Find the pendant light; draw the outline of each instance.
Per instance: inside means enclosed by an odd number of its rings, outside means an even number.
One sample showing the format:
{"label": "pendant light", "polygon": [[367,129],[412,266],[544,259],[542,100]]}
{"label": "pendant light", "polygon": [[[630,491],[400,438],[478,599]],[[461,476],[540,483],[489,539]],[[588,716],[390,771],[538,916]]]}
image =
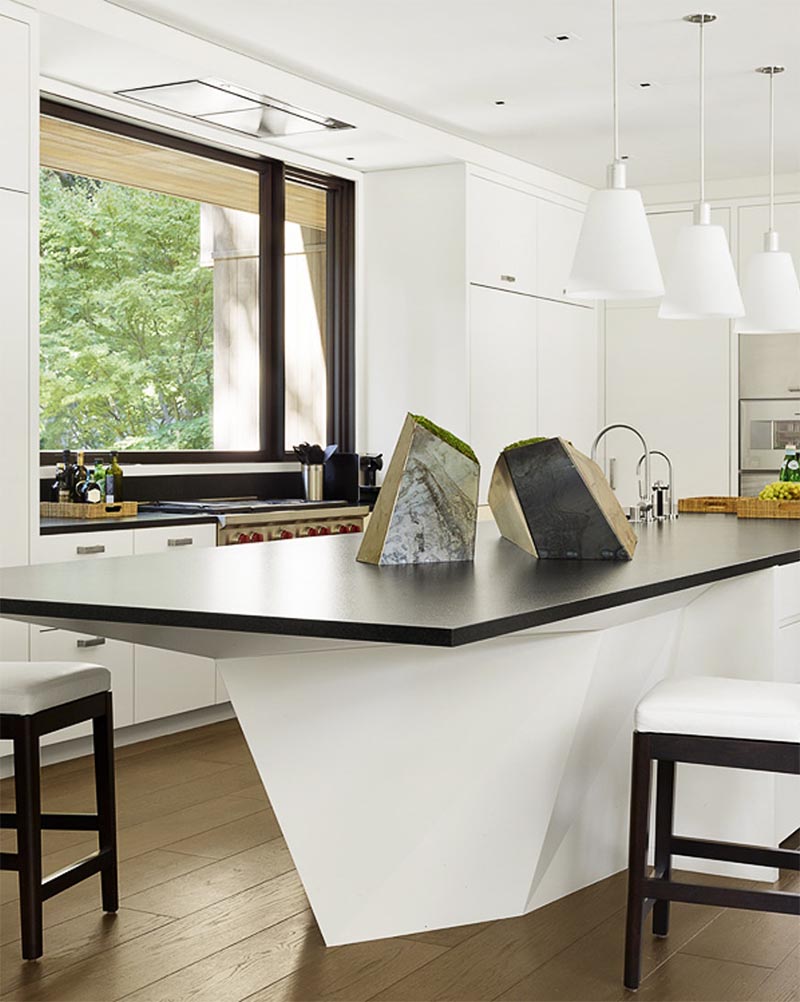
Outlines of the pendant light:
{"label": "pendant light", "polygon": [[699,131],[700,197],[695,207],[693,223],[685,225],[679,231],[665,279],[665,294],[659,309],[659,317],[665,319],[734,318],[744,316],[744,308],[725,232],[722,226],[711,224],[711,207],[705,200],[705,76],[704,33],[705,25],[716,20],[716,14],[701,13],[684,16],[684,20],[700,26],[700,127]]}
{"label": "pendant light", "polygon": [[607,188],[594,191],[588,201],[570,274],[565,291],[570,298],[593,300],[625,300],[659,297],[663,292],[663,283],[640,192],[626,188],[626,164],[620,157],[619,138],[617,32],[617,0],[612,0],[613,124],[613,163],[608,167]]}
{"label": "pendant light", "polygon": [[779,238],[774,226],[774,76],[785,71],[783,66],[763,66],[755,71],[769,76],[769,141],[770,145],[769,226],[764,239],[764,250],[752,255],[746,268],[742,291],[747,315],[737,324],[737,331],[745,333],[775,333],[800,331],[800,287],[790,252],[779,251]]}

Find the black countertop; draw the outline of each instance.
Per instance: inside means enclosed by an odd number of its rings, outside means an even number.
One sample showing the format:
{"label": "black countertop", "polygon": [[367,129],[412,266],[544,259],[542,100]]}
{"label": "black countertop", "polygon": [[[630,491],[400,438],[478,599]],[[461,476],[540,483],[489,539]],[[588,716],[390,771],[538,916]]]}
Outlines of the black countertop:
{"label": "black countertop", "polygon": [[125,517],[84,519],[74,518],[59,518],[41,517],[39,525],[40,535],[52,535],[69,533],[162,527],[202,523],[217,523],[217,517],[210,514],[200,514],[196,515],[156,512],[141,512],[136,515]]}
{"label": "black countertop", "polygon": [[480,523],[474,563],[381,567],[356,563],[355,556],[362,536],[328,537],[95,560],[82,563],[78,575],[73,562],[8,569],[0,572],[0,614],[22,617],[104,621],[437,646],[457,646],[706,584],[777,565],[800,561],[800,524],[790,520],[741,520],[726,515],[685,515],[676,521],[638,527],[639,545],[632,561],[615,563],[537,560],[499,537],[493,522]]}

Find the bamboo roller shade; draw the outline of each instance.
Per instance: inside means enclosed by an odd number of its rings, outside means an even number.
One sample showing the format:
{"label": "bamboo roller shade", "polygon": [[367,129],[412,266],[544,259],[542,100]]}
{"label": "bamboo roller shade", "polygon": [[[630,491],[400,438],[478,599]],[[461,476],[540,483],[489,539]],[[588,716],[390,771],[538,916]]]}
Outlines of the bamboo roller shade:
{"label": "bamboo roller shade", "polygon": [[[43,167],[150,190],[202,202],[253,212],[258,212],[258,174],[243,168],[59,119],[41,116],[40,161]],[[286,186],[286,221],[324,230],[326,225],[326,191],[290,182]]]}

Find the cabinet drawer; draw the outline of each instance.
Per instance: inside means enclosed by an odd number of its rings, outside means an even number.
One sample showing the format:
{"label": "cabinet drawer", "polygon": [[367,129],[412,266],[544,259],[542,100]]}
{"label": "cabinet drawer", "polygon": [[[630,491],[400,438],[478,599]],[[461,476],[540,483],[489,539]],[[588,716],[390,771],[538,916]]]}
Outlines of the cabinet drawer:
{"label": "cabinet drawer", "polygon": [[[32,626],[30,639],[31,661],[36,662],[50,661],[85,662],[102,665],[110,669],[114,707],[114,723],[117,728],[133,724],[133,646],[125,642],[96,637],[90,634],[80,634],[58,629]],[[55,743],[91,733],[91,722],[84,722],[43,737],[43,744]]]}
{"label": "cabinet drawer", "polygon": [[96,559],[104,557],[133,555],[133,530],[118,530],[71,533],[48,536],[40,536],[34,541],[32,557],[32,563],[45,563],[75,560]]}
{"label": "cabinet drawer", "polygon": [[135,676],[134,711],[136,723],[168,716],[212,705],[216,703],[216,664],[214,660],[178,652],[162,650],[137,644],[135,650]]}
{"label": "cabinet drawer", "polygon": [[478,177],[473,177],[470,182],[470,196],[468,218],[469,281],[474,284],[484,285],[505,290],[532,294],[536,293],[536,244],[537,202],[535,197],[519,190]]}
{"label": "cabinet drawer", "polygon": [[179,552],[181,549],[216,546],[217,526],[213,524],[185,525],[142,529],[135,530],[133,542],[133,553],[140,554],[168,551]]}

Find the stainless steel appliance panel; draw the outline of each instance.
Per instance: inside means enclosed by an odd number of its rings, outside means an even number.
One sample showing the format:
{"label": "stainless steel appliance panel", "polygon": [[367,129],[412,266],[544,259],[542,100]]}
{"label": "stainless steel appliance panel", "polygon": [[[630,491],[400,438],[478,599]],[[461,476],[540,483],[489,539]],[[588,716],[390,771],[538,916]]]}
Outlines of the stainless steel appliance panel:
{"label": "stainless steel appliance panel", "polygon": [[740,335],[739,346],[740,387],[739,396],[743,399],[774,399],[787,398],[800,400],[800,333]]}
{"label": "stainless steel appliance panel", "polygon": [[783,461],[785,446],[800,443],[800,399],[795,400],[742,400],[740,404],[740,470],[745,471],[778,471]]}

